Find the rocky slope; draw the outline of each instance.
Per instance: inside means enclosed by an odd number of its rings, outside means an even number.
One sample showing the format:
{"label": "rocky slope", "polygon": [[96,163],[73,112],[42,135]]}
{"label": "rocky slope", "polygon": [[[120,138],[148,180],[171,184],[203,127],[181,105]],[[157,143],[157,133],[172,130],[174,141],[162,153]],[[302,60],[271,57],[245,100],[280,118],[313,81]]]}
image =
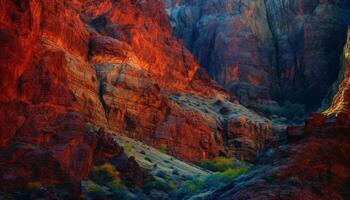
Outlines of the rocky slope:
{"label": "rocky slope", "polygon": [[350,21],[350,4],[347,0],[335,1],[315,1],[269,0],[262,1],[258,0],[246,0],[242,1],[234,0],[196,1],[188,0],[165,0],[171,21],[174,34],[178,37],[184,39],[186,45],[198,59],[200,63],[208,72],[211,76],[229,90],[240,97],[240,101],[247,104],[251,101],[255,102],[272,98],[279,101],[290,101],[305,104],[312,108],[317,108],[322,100],[337,77],[339,69],[339,59],[345,39],[346,28]]}
{"label": "rocky slope", "polygon": [[[180,42],[172,36],[169,23],[162,4],[159,0],[145,1],[114,0],[60,1],[29,0],[21,1],[0,0],[0,91],[0,121],[1,129],[0,134],[1,182],[9,183],[6,187],[20,182],[23,186],[32,181],[39,181],[45,184],[55,184],[63,182],[76,182],[88,176],[94,164],[123,155],[122,150],[111,141],[101,128],[141,140],[155,147],[166,145],[171,154],[188,161],[200,160],[222,154],[234,155],[247,160],[253,160],[269,138],[271,133],[271,122],[237,103],[201,70],[193,57]],[[143,173],[130,161],[137,174]],[[244,128],[244,133],[237,134]],[[233,148],[232,143],[238,144]],[[229,134],[228,140],[224,137]]]}

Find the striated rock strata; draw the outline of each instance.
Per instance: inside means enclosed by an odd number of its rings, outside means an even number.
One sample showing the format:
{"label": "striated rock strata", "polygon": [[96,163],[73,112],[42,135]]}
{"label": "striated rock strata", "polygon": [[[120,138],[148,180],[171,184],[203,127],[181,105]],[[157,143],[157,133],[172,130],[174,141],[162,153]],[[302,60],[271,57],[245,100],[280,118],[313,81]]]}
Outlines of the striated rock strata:
{"label": "striated rock strata", "polygon": [[289,0],[204,0],[164,0],[171,20],[174,34],[185,41],[186,45],[198,59],[201,66],[205,68],[211,76],[226,88],[239,97],[241,102],[245,104],[263,101],[270,98],[280,101],[290,101],[305,104],[314,109],[318,107],[336,78],[339,71],[339,59],[345,39],[346,28],[350,21],[350,4],[348,0],[332,1],[303,0],[299,1]]}
{"label": "striated rock strata", "polygon": [[[0,0],[0,121],[0,178],[2,183],[26,184],[31,181],[38,181],[49,184],[65,182],[77,182],[88,175],[92,166],[102,160],[108,160],[123,154],[120,148],[113,145],[106,135],[102,136],[96,127],[106,129],[135,138],[156,147],[166,144],[170,153],[188,161],[192,161],[212,157],[229,151],[223,137],[226,131],[223,125],[232,115],[245,117],[256,116],[256,121],[244,122],[238,126],[248,127],[246,132],[238,136],[243,140],[243,144],[249,143],[249,155],[241,158],[252,161],[268,138],[270,121],[246,109],[239,104],[231,102],[231,96],[227,94],[201,70],[195,60],[181,42],[172,37],[170,27],[161,1],[97,0],[80,1],[56,0],[49,1],[39,0],[10,1]],[[192,97],[185,104],[175,98],[188,95]],[[121,166],[120,170],[132,180],[136,177]],[[138,169],[132,159],[127,166]],[[219,98],[225,105],[213,105]],[[231,105],[227,110],[222,107],[227,104]],[[231,138],[238,133],[230,131]],[[206,104],[204,110],[199,104]]]}

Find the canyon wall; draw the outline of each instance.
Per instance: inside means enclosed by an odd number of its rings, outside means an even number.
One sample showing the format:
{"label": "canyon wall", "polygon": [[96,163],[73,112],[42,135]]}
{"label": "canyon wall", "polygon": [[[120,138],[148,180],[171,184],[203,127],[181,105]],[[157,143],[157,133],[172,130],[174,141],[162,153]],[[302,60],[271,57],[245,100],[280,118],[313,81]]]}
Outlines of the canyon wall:
{"label": "canyon wall", "polygon": [[[237,156],[245,160],[253,161],[271,135],[271,121],[247,109],[238,103],[203,72],[192,55],[179,40],[172,36],[168,19],[161,1],[97,0],[80,1],[58,0],[49,1],[39,0],[12,1],[0,0],[0,6],[0,127],[0,178],[2,183],[0,187],[15,186],[19,183],[23,186],[32,181],[39,181],[46,184],[55,184],[68,181],[76,183],[88,176],[95,163],[116,156],[123,156],[123,152],[103,129],[135,138],[155,147],[166,145],[169,153],[188,161],[193,161],[210,158],[222,154]],[[224,137],[227,121],[236,118],[250,118],[230,125],[230,144],[239,139],[239,145],[232,151]],[[246,132],[242,135],[237,132],[244,127]]]}
{"label": "canyon wall", "polygon": [[254,168],[247,174],[239,179],[207,196],[206,199],[318,199],[322,200],[333,199],[348,199],[350,188],[349,180],[350,174],[350,157],[347,155],[350,150],[350,139],[349,135],[350,125],[350,114],[349,109],[350,101],[349,94],[350,84],[349,86],[350,68],[349,62],[350,28],[348,34],[348,41],[344,49],[344,67],[337,91],[328,109],[323,113],[311,113],[303,126],[288,127],[287,144],[272,146],[272,148],[260,157],[260,160]]}
{"label": "canyon wall", "polygon": [[237,95],[242,103],[257,102],[271,98],[278,101],[290,101],[307,105],[311,108],[317,108],[338,76],[340,55],[344,44],[347,24],[350,24],[350,4],[347,0],[335,1],[316,1],[268,0],[264,1],[246,0],[241,1],[235,0],[196,1],[190,0],[165,0],[175,36],[183,39],[186,45],[198,59],[202,67],[206,69],[211,76],[231,92]]}
{"label": "canyon wall", "polygon": [[193,53],[198,59],[202,67],[205,68],[212,78],[222,85],[228,90],[237,95],[242,103],[247,104],[251,101],[261,101],[270,99],[270,89],[275,78],[273,68],[274,47],[272,34],[269,28],[265,5],[263,1],[251,0],[240,1],[236,0],[194,1],[178,1],[166,0],[167,10],[171,20],[174,35],[184,40],[185,44]]}

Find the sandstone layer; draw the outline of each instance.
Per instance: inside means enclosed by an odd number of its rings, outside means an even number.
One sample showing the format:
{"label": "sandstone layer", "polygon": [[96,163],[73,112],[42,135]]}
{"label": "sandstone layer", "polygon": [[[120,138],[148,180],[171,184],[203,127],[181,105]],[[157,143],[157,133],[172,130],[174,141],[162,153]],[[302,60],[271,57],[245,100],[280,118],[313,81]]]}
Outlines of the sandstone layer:
{"label": "sandstone layer", "polygon": [[[117,156],[123,156],[122,150],[101,130],[105,129],[134,138],[156,147],[166,145],[170,153],[188,161],[193,161],[231,153],[223,136],[226,130],[222,127],[229,118],[241,116],[245,118],[256,117],[253,121],[241,121],[239,127],[248,127],[243,135],[231,130],[231,141],[237,135],[242,141],[242,148],[249,144],[249,153],[241,159],[253,160],[268,139],[271,122],[267,119],[249,111],[236,102],[201,70],[193,57],[180,41],[172,36],[169,23],[161,1],[96,0],[82,1],[55,0],[51,1],[37,0],[14,1],[0,0],[0,88],[1,92],[0,97],[0,134],[1,182],[10,184],[1,187],[13,186],[20,182],[24,185],[33,181],[51,184],[66,182],[78,182],[88,176],[93,165],[103,160],[109,160]],[[191,96],[186,105],[175,99]],[[221,105],[214,105],[217,100],[225,103]],[[133,166],[134,161],[128,161],[133,169],[138,167]],[[126,172],[129,178],[135,178],[130,172]],[[237,124],[233,123],[229,126],[234,128]],[[205,104],[204,109],[199,104]],[[226,104],[231,106],[224,109]]]}

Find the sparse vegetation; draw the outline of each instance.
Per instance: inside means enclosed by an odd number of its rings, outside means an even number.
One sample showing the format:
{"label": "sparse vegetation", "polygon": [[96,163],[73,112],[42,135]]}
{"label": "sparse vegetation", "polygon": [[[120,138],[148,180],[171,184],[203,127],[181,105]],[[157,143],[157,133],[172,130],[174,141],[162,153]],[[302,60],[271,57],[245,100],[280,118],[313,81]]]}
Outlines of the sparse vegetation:
{"label": "sparse vegetation", "polygon": [[[185,199],[192,196],[199,194],[204,193],[209,190],[213,190],[225,185],[229,183],[235,179],[239,176],[247,172],[249,168],[249,166],[239,161],[234,161],[228,158],[224,157],[216,157],[215,159],[202,161],[201,164],[207,168],[216,171],[206,177],[196,176],[187,174],[182,176],[183,181],[179,182],[174,181],[174,177],[160,170],[155,173],[156,180],[145,185],[145,190],[146,193],[152,190],[157,190],[169,194],[171,199]],[[174,170],[172,174],[174,175]]]}
{"label": "sparse vegetation", "polygon": [[240,175],[245,173],[247,172],[249,168],[246,166],[242,167],[241,167],[234,169],[228,169],[222,172],[216,172],[212,174],[205,178],[204,183],[204,187],[207,188],[212,188],[217,187],[221,185],[225,185],[232,181]]}
{"label": "sparse vegetation", "polygon": [[275,115],[287,118],[293,121],[299,121],[300,119],[305,117],[307,112],[306,111],[305,105],[297,104],[296,104],[288,101],[284,102],[282,106],[281,106],[277,104],[259,104],[255,105],[256,108],[262,112],[263,112],[268,115],[271,116]]}
{"label": "sparse vegetation", "polygon": [[132,144],[128,142],[126,142],[124,146],[123,145],[124,151],[128,156],[132,156],[132,152],[134,148],[133,144]]}
{"label": "sparse vegetation", "polygon": [[168,148],[166,144],[161,144],[159,148],[159,151],[165,154],[168,154]]}
{"label": "sparse vegetation", "polygon": [[218,156],[211,160],[204,160],[199,162],[198,165],[208,170],[216,172],[219,171],[224,171],[232,168],[233,166],[233,161],[230,159],[222,156]]}
{"label": "sparse vegetation", "polygon": [[87,193],[93,197],[99,196],[104,194],[104,190],[101,188],[102,187],[92,182],[91,182],[89,183],[88,184],[87,189]]}
{"label": "sparse vegetation", "polygon": [[155,180],[146,184],[144,188],[145,191],[148,192],[153,189],[156,190],[160,191],[169,192],[172,190],[173,190],[173,186],[168,183],[165,179],[157,178]]}
{"label": "sparse vegetation", "polygon": [[95,166],[92,171],[91,175],[91,179],[95,182],[99,184],[105,184],[110,182],[114,182],[115,185],[118,181],[120,185],[120,180],[119,173],[115,168],[114,166],[109,163],[107,163],[99,166]]}

